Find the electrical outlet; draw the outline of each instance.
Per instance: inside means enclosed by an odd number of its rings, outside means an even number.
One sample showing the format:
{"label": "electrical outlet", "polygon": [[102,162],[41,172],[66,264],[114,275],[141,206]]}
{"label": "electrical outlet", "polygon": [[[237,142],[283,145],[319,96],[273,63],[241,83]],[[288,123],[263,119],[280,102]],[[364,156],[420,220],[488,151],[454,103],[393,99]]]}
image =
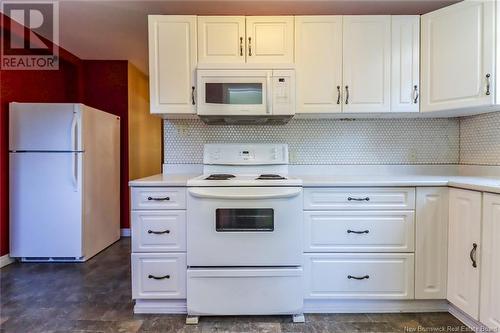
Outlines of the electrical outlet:
{"label": "electrical outlet", "polygon": [[177,127],[177,129],[179,136],[184,137],[190,136],[189,135],[189,126],[185,124],[178,124]]}
{"label": "electrical outlet", "polygon": [[295,151],[289,151],[289,163],[292,164],[296,162],[297,160],[297,155]]}
{"label": "electrical outlet", "polygon": [[417,159],[417,152],[415,148],[411,148],[409,151],[408,156],[408,160],[412,163],[416,163]]}

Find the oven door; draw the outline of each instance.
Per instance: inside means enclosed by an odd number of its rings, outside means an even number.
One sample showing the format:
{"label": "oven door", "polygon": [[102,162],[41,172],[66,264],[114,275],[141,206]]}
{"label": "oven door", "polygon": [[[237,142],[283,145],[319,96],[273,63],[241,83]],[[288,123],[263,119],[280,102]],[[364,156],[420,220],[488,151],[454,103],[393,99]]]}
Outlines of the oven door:
{"label": "oven door", "polygon": [[272,95],[270,91],[271,87],[272,71],[262,70],[198,70],[197,75],[197,84],[198,90],[197,103],[197,111],[198,115],[217,115],[238,116],[267,115],[272,113],[271,107],[272,103],[268,100]]}
{"label": "oven door", "polygon": [[196,267],[223,266],[301,266],[302,242],[301,230],[302,216],[302,187],[193,187],[188,189],[187,208],[187,251],[188,265]]}

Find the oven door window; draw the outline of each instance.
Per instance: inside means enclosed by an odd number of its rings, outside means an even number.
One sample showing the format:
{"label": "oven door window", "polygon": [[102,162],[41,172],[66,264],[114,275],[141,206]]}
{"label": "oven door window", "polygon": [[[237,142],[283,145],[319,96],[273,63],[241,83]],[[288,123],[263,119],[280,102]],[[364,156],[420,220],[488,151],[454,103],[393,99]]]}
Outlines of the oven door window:
{"label": "oven door window", "polygon": [[205,83],[205,102],[213,104],[240,105],[263,105],[263,98],[262,93],[263,87],[262,83]]}
{"label": "oven door window", "polygon": [[216,232],[270,232],[274,231],[274,210],[266,208],[247,208],[243,209],[235,208],[230,209],[216,209]]}

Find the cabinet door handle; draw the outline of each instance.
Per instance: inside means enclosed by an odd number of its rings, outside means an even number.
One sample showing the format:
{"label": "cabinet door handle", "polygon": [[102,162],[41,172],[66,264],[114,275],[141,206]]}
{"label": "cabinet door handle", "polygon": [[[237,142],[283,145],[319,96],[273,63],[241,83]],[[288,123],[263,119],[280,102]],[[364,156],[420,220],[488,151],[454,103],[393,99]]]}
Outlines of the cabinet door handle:
{"label": "cabinet door handle", "polygon": [[370,199],[369,197],[361,198],[348,197],[347,200],[350,201],[369,201]]}
{"label": "cabinet door handle", "polygon": [[477,266],[476,256],[477,248],[477,244],[475,243],[473,243],[473,246],[470,252],[470,258],[472,262],[472,267],[476,268]]}
{"label": "cabinet door handle", "polygon": [[362,276],[360,277],[349,275],[348,274],[347,278],[350,279],[360,280],[369,279],[369,275]]}
{"label": "cabinet door handle", "polygon": [[369,232],[369,230],[357,231],[351,230],[347,230],[348,235],[349,233],[360,234],[368,234]]}
{"label": "cabinet door handle", "polygon": [[491,76],[488,72],[486,75],[486,95],[490,95],[490,90],[491,80]]}
{"label": "cabinet door handle", "polygon": [[158,231],[148,230],[148,232],[147,230],[148,234],[169,234],[170,232],[170,230]]}
{"label": "cabinet door handle", "polygon": [[197,104],[195,102],[195,86],[192,86],[192,95],[191,97],[192,101],[192,105],[193,105]]}
{"label": "cabinet door handle", "polygon": [[418,91],[418,86],[416,85],[414,85],[413,94],[413,103],[416,104],[418,103],[419,94]]}
{"label": "cabinet door handle", "polygon": [[150,201],[169,201],[170,199],[170,197],[148,197],[147,200]]}
{"label": "cabinet door handle", "polygon": [[337,86],[337,91],[338,97],[337,95],[337,100],[336,104],[340,104],[341,98],[341,87],[339,86]]}
{"label": "cabinet door handle", "polygon": [[345,87],[346,93],[346,97],[345,102],[346,106],[349,102],[349,88],[347,84]]}
{"label": "cabinet door handle", "polygon": [[251,41],[251,37],[248,37],[248,48],[249,52],[248,55],[251,56],[252,56],[252,52]]}
{"label": "cabinet door handle", "polygon": [[240,56],[243,56],[243,37],[240,37]]}
{"label": "cabinet door handle", "polygon": [[170,275],[160,276],[148,275],[148,278],[151,279],[159,280],[166,279],[170,279]]}

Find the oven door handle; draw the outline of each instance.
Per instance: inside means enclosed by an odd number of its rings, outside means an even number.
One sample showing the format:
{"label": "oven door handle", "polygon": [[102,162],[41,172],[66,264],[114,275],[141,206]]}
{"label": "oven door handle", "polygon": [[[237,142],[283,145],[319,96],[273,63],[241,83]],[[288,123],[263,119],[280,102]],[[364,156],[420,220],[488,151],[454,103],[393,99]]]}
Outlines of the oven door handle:
{"label": "oven door handle", "polygon": [[228,199],[235,200],[248,199],[253,200],[264,199],[283,198],[287,198],[294,197],[298,195],[302,192],[302,188],[283,188],[272,190],[262,191],[265,193],[246,193],[235,187],[236,191],[226,191],[225,188],[221,192],[219,189],[207,188],[189,188],[188,190],[189,194],[195,197],[201,198],[218,199]]}

